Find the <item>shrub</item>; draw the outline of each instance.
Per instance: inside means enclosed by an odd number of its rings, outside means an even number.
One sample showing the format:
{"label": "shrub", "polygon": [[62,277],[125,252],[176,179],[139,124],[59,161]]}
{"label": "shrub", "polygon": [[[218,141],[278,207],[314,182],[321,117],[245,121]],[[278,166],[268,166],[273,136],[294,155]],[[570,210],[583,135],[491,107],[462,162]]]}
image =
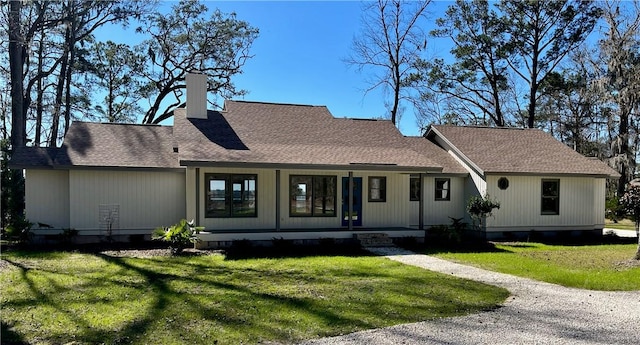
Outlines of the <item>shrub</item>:
{"label": "shrub", "polygon": [[33,223],[29,222],[26,218],[22,217],[13,220],[4,230],[4,235],[11,241],[15,241],[23,244],[30,243],[32,235],[31,230]]}
{"label": "shrub", "polygon": [[471,217],[473,221],[475,226],[479,227],[482,225],[482,221],[487,217],[491,216],[494,209],[500,209],[500,203],[496,200],[492,199],[488,194],[483,197],[479,196],[472,196],[469,200],[467,204],[467,211]]}
{"label": "shrub", "polygon": [[193,219],[190,223],[183,218],[180,222],[170,227],[160,227],[155,229],[152,234],[152,239],[167,242],[171,251],[172,255],[178,255],[186,248],[200,241],[197,235],[205,227],[196,227]]}

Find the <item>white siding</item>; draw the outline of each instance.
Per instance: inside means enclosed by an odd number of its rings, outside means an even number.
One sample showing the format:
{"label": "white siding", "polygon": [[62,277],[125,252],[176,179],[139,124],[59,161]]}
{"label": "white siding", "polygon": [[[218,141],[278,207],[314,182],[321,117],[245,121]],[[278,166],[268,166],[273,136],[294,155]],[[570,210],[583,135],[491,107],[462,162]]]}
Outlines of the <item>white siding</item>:
{"label": "white siding", "polygon": [[25,170],[25,188],[26,216],[31,222],[35,223],[34,229],[38,228],[37,222],[49,225],[56,229],[70,228],[69,217],[69,173],[65,170]]}
{"label": "white siding", "polygon": [[594,178],[594,197],[593,222],[596,228],[604,228],[605,218],[606,187],[606,178]]}
{"label": "white siding", "polygon": [[[465,184],[467,179],[465,177],[437,176],[425,175],[423,196],[424,200],[424,225],[425,229],[435,225],[450,224],[452,220],[448,217],[459,218],[464,218],[466,214],[465,207]],[[451,182],[451,186],[450,190],[451,196],[450,200],[446,201],[435,201],[435,178],[449,178]],[[415,227],[419,226],[419,201],[411,201],[411,217],[411,227]]]}
{"label": "white siding", "polygon": [[[500,190],[497,186],[497,181],[502,176],[489,175],[487,179],[488,189],[488,194],[499,201],[501,205],[499,210],[494,211],[494,216],[487,219],[487,231],[499,231],[560,230],[583,230],[594,229],[603,222],[604,206],[604,185],[601,180],[590,177],[519,176],[506,176],[510,182],[507,190]],[[560,210],[558,215],[541,215],[541,187],[543,179],[558,179],[560,183]]]}
{"label": "white siding", "polygon": [[186,216],[185,197],[185,172],[179,172],[84,170],[70,170],[69,175],[70,215],[71,227],[80,230],[86,230],[85,234],[99,234],[100,225],[99,210],[99,205],[119,205],[119,229],[114,229],[114,235],[137,233],[145,233],[159,226],[166,226],[174,224]]}
{"label": "white siding", "polygon": [[[280,177],[280,204],[276,205],[276,174],[275,170],[267,169],[220,168],[200,168],[199,212],[200,218],[199,224],[205,227],[207,231],[214,232],[218,230],[272,230],[276,228],[276,206],[280,209],[280,228],[284,230],[307,229],[333,229],[342,228],[341,216],[342,188],[342,177],[348,177],[348,171],[304,170],[281,170]],[[363,185],[362,220],[362,228],[403,227],[409,227],[409,174],[370,171],[364,172],[355,171],[353,177],[361,177]],[[237,174],[257,174],[258,217],[238,218],[205,218],[205,192],[204,177],[206,173]],[[337,176],[336,205],[336,217],[290,217],[289,200],[289,183],[291,175]],[[386,176],[386,202],[368,202],[368,176]],[[187,189],[195,189],[195,181],[191,181],[188,170],[187,177]],[[191,214],[191,205],[196,203],[188,202],[189,207],[187,213]],[[191,191],[186,193],[191,196]]]}

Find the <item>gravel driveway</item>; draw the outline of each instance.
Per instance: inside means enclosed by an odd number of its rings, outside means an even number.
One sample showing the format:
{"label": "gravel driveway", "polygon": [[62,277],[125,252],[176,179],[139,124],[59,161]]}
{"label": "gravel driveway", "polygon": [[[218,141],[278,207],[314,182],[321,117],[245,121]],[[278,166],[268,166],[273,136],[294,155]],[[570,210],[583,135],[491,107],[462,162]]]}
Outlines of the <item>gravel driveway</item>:
{"label": "gravel driveway", "polygon": [[493,311],[459,317],[448,318],[359,332],[346,335],[309,341],[302,344],[488,344],[640,344],[640,291],[624,292],[615,292],[580,290],[484,270],[394,248],[376,248],[374,252],[400,262],[459,277],[478,281],[508,289],[512,294],[501,307]]}

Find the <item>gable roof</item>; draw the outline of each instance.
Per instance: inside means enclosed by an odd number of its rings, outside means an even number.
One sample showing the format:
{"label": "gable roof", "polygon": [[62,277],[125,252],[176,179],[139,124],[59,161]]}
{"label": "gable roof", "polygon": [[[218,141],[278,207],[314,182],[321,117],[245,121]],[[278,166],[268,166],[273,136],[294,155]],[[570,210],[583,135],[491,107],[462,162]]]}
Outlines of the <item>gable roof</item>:
{"label": "gable roof", "polygon": [[600,160],[583,156],[557,140],[550,135],[537,129],[473,127],[465,127],[441,125],[433,125],[425,136],[432,139],[437,138],[443,141],[453,149],[453,151],[481,174],[494,173],[545,174],[594,175],[614,177],[619,177],[618,173]]}
{"label": "gable roof", "polygon": [[442,165],[411,149],[402,135],[390,121],[376,120],[342,119],[334,118],[325,106],[314,106],[237,101],[226,101],[223,112],[209,111],[207,119],[187,119],[183,108],[174,112],[174,134],[179,143],[179,158],[182,165],[228,165],[233,164],[270,165],[321,166],[338,168],[398,170],[441,171]]}
{"label": "gable roof", "polygon": [[446,151],[435,143],[420,136],[410,136],[405,138],[406,141],[409,147],[416,151],[421,153],[428,157],[442,166],[442,174],[457,174],[468,175],[468,171],[460,164]]}
{"label": "gable roof", "polygon": [[173,152],[172,127],[153,125],[115,124],[80,122],[75,120],[70,127],[60,148],[47,148],[27,147],[16,150],[12,158],[12,165],[19,168],[42,167],[115,167],[138,168],[179,168],[177,153]]}

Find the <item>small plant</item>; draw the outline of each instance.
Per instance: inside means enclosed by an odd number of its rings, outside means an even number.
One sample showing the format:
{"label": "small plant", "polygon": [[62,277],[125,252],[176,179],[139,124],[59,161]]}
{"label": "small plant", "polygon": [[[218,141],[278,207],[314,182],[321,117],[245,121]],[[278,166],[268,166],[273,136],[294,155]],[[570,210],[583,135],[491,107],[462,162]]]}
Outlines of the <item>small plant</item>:
{"label": "small plant", "polygon": [[30,242],[32,235],[31,231],[33,224],[23,217],[19,217],[11,222],[4,230],[4,236],[6,236],[8,240],[17,242],[21,244],[26,244]]}
{"label": "small plant", "polygon": [[605,217],[609,219],[616,224],[621,217],[621,215],[624,211],[620,204],[619,199],[615,197],[610,197],[606,199],[605,206]]}
{"label": "small plant", "polygon": [[475,227],[479,230],[482,228],[483,220],[492,215],[493,209],[500,209],[500,203],[496,200],[492,199],[489,195],[482,196],[472,196],[469,200],[467,204],[467,211],[471,217]]}
{"label": "small plant", "polygon": [[196,227],[194,220],[189,222],[183,218],[180,222],[170,227],[161,227],[157,228],[153,231],[152,238],[154,240],[160,240],[169,243],[172,255],[178,255],[186,248],[198,242],[199,240],[197,234],[205,228],[203,227]]}

